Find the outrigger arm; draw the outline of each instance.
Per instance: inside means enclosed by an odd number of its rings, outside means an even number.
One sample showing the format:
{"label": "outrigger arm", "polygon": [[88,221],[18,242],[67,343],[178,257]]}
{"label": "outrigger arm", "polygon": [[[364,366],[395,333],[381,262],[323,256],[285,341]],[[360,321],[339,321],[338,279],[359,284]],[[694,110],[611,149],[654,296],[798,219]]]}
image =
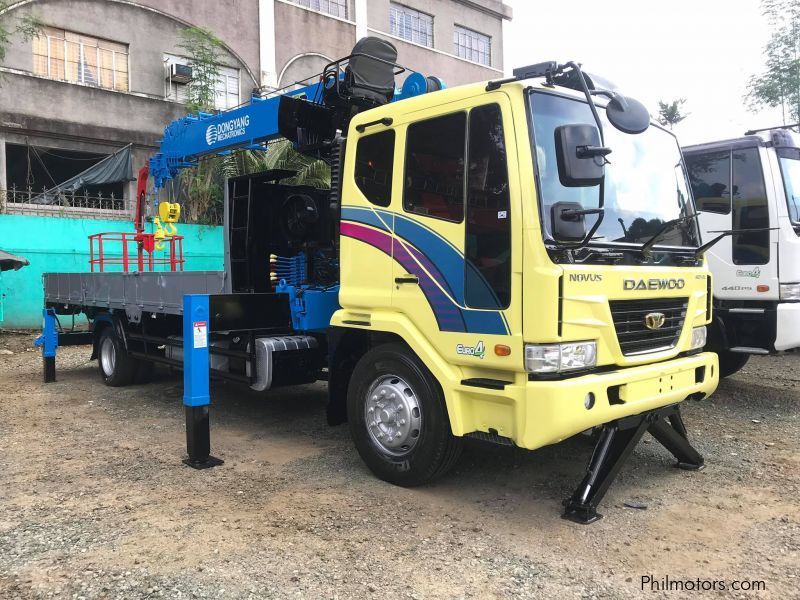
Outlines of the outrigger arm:
{"label": "outrigger arm", "polygon": [[686,470],[700,470],[704,468],[704,457],[690,444],[678,404],[613,421],[603,425],[597,442],[587,467],[586,475],[571,497],[564,501],[565,511],[561,517],[582,524],[590,524],[603,516],[597,512],[597,507],[617,475],[645,432],[648,432],[677,459],[676,467]]}

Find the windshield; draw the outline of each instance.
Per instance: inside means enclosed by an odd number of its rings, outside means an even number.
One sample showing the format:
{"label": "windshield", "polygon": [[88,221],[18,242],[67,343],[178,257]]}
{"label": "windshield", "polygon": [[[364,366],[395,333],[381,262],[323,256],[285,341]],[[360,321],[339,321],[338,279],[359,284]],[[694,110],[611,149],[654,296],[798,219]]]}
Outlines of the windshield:
{"label": "windshield", "polygon": [[[601,110],[605,143],[612,151],[607,157],[604,182],[604,214],[602,223],[592,239],[596,242],[632,243],[640,245],[659,232],[666,222],[695,213],[689,194],[685,171],[677,141],[668,132],[652,126],[640,134],[634,135],[622,133],[610,124]],[[538,173],[541,206],[546,236],[551,237],[551,206],[557,202],[578,202],[586,209],[597,208],[599,199],[599,186],[581,187],[564,187],[559,178],[555,146],[555,128],[569,124],[596,124],[587,102],[546,93],[533,92],[530,96],[534,134],[534,150]],[[663,233],[659,238],[658,245],[699,247],[696,219],[689,220]],[[598,217],[594,215],[586,215],[587,232]]]}
{"label": "windshield", "polygon": [[779,157],[788,206],[789,217],[793,224],[800,224],[800,156],[794,157]]}

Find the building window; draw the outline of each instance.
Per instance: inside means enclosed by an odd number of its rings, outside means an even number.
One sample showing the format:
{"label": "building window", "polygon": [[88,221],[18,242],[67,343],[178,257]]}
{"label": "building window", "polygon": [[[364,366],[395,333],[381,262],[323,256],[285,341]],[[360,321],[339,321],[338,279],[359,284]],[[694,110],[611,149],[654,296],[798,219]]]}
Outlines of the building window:
{"label": "building window", "polygon": [[487,66],[491,66],[491,37],[480,33],[457,25],[454,30],[454,53],[461,58]]}
{"label": "building window", "polygon": [[128,46],[123,44],[50,27],[45,27],[43,33],[33,39],[33,70],[34,74],[54,79],[120,91],[129,91],[128,62]]}
{"label": "building window", "polygon": [[[240,104],[239,85],[239,70],[231,67],[218,65],[219,75],[215,87],[215,108],[221,110],[233,108]],[[165,98],[184,104],[188,101],[188,95],[191,83],[180,83],[172,80],[169,75],[169,69],[172,64],[188,65],[191,60],[180,56],[164,54],[165,76]]]}
{"label": "building window", "polygon": [[341,18],[347,19],[347,0],[289,0],[293,3],[306,8]]}
{"label": "building window", "polygon": [[390,34],[412,42],[416,43],[429,47],[433,47],[433,16],[432,16],[393,2],[390,5]]}

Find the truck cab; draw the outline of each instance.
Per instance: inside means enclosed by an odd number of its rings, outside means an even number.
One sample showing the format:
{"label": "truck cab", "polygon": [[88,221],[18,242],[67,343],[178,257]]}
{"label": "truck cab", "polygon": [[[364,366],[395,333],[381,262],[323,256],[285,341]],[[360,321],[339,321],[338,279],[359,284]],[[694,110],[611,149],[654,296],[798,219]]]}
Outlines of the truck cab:
{"label": "truck cab", "polygon": [[[442,457],[436,465],[415,473],[412,465],[422,446],[428,419],[448,419],[453,436],[474,436],[533,450],[609,422],[713,393],[718,379],[716,354],[702,351],[711,311],[711,282],[702,256],[696,253],[700,238],[679,146],[671,133],[654,124],[634,135],[615,128],[603,112],[609,101],[595,96],[608,150],[602,181],[573,179],[561,163],[564,126],[598,127],[584,93],[532,79],[494,86],[483,83],[435,93],[370,110],[354,118],[347,137],[341,196],[341,308],[331,318],[331,404],[333,421],[348,419],[363,458],[380,477],[404,484],[425,477],[447,461],[447,443],[424,454]],[[423,392],[435,389],[434,402],[422,407]]]}
{"label": "truck cab", "polygon": [[714,277],[714,320],[709,330],[709,348],[719,354],[721,374],[726,377],[743,367],[750,356],[793,350],[800,346],[800,231],[800,135],[786,129],[772,129],[748,134],[740,138],[689,146],[683,149],[704,236],[711,238],[722,232],[732,232],[708,251],[709,265]]}

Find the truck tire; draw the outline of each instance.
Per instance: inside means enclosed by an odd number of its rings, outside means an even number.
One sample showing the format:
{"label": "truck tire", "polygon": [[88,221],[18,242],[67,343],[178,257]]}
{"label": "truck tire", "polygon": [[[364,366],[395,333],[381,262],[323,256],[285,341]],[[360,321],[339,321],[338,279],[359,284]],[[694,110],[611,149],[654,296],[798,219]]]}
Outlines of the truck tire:
{"label": "truck tire", "polygon": [[360,359],[354,370],[348,387],[347,406],[351,434],[358,452],[371,471],[379,478],[393,484],[408,487],[424,484],[444,475],[456,463],[462,448],[462,439],[452,435],[443,395],[437,381],[420,360],[401,344],[386,344],[371,350]]}
{"label": "truck tire", "polygon": [[130,356],[123,347],[112,327],[105,327],[99,336],[97,353],[99,368],[105,384],[111,387],[120,387],[132,383],[137,371],[138,361]]}
{"label": "truck tire", "polygon": [[727,377],[734,374],[743,368],[749,360],[750,356],[749,354],[737,353],[726,351],[718,352],[720,375],[722,377]]}

